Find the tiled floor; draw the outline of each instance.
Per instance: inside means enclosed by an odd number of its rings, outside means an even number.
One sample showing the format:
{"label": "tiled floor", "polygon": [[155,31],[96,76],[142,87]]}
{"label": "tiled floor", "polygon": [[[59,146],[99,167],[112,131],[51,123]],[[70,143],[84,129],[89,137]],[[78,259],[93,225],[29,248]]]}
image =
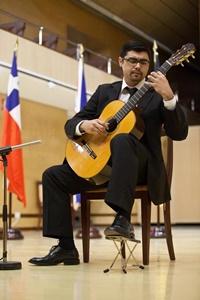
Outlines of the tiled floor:
{"label": "tiled floor", "polygon": [[[120,260],[110,272],[106,274],[102,271],[109,266],[116,252],[112,242],[104,239],[91,240],[91,260],[89,264],[82,263],[77,266],[67,266],[61,265],[49,267],[40,267],[31,265],[27,262],[30,257],[37,256],[44,256],[56,241],[45,238],[43,238],[41,232],[35,231],[24,231],[24,240],[18,241],[8,241],[8,261],[22,261],[22,270],[0,271],[0,300],[42,300],[61,299],[72,300],[102,300],[106,299],[121,300],[137,299],[154,300],[200,300],[200,227],[174,227],[173,232],[175,251],[177,260],[170,263],[165,240],[161,239],[151,240],[150,265],[143,270],[139,269],[129,269],[126,275],[120,269]],[[141,262],[141,245],[139,244],[135,251],[135,255],[138,261]],[[82,259],[82,246],[80,240],[76,240],[76,244]],[[136,228],[136,234],[140,238],[141,234],[140,227]],[[0,244],[0,250],[2,253],[2,244]]]}

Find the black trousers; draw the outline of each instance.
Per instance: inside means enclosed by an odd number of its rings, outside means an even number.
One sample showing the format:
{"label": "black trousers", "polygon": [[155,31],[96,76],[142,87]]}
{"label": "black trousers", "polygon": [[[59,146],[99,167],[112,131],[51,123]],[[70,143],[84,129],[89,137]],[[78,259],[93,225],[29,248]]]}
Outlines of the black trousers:
{"label": "black trousers", "polygon": [[[130,214],[131,212],[134,201],[134,191],[137,184],[146,183],[146,178],[148,159],[148,152],[144,145],[133,136],[129,134],[119,134],[111,140],[111,156],[110,163],[112,166],[112,172],[110,181],[107,183],[108,189],[105,200],[106,203],[116,211],[118,208],[123,210]],[[43,235],[47,237],[58,238],[64,237],[69,238],[73,237],[70,195],[78,193],[82,191],[101,188],[103,186],[97,186],[75,174],[68,164],[64,164],[62,165],[54,166],[47,169],[43,174],[42,183],[43,181]]]}

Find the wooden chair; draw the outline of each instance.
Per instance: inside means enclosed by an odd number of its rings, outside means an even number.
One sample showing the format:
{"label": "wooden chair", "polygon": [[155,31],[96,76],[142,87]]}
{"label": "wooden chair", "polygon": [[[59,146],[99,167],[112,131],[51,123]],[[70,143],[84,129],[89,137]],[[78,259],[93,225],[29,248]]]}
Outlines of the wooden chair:
{"label": "wooden chair", "polygon": [[[149,257],[150,237],[151,215],[151,202],[150,200],[147,185],[143,186],[137,186],[135,194],[135,199],[141,199],[141,213],[142,235],[142,244],[143,262],[144,266],[149,264]],[[89,262],[89,246],[90,238],[89,240],[90,220],[90,200],[104,199],[107,189],[103,189],[99,190],[88,191],[81,193],[81,212],[82,232],[83,254],[83,262]],[[173,157],[173,143],[171,139],[163,135],[162,140],[162,148],[169,184],[171,186],[172,171]],[[170,259],[175,261],[175,255],[174,250],[171,230],[170,207],[170,202],[168,202],[163,205],[164,219],[164,223],[166,236],[166,240]]]}

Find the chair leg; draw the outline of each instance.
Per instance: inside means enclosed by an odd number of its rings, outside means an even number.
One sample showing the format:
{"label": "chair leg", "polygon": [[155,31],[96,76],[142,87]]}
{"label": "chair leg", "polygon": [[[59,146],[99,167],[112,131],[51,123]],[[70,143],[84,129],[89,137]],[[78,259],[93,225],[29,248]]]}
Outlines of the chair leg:
{"label": "chair leg", "polygon": [[143,263],[144,265],[148,265],[149,263],[149,256],[150,238],[150,231],[151,213],[151,204],[150,199],[146,196],[144,196],[141,200],[141,208],[142,226],[142,243],[143,259]]}
{"label": "chair leg", "polygon": [[90,237],[90,201],[85,198],[84,194],[81,194],[81,216],[82,232],[82,236],[83,254],[83,262],[88,263],[89,261],[89,255]]}
{"label": "chair leg", "polygon": [[164,221],[165,225],[166,239],[169,255],[171,260],[175,260],[175,256],[173,242],[172,237],[171,226],[170,209],[170,202],[168,202],[163,205]]}

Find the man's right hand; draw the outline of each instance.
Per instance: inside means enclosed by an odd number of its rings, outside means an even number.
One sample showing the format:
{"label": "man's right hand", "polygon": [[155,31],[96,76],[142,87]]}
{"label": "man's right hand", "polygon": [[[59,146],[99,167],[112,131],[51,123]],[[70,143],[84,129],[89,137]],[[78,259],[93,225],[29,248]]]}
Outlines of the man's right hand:
{"label": "man's right hand", "polygon": [[106,131],[106,124],[102,121],[99,119],[94,119],[92,120],[85,120],[80,124],[80,128],[79,128],[81,132],[84,132],[90,134],[100,134],[100,135],[108,133]]}

